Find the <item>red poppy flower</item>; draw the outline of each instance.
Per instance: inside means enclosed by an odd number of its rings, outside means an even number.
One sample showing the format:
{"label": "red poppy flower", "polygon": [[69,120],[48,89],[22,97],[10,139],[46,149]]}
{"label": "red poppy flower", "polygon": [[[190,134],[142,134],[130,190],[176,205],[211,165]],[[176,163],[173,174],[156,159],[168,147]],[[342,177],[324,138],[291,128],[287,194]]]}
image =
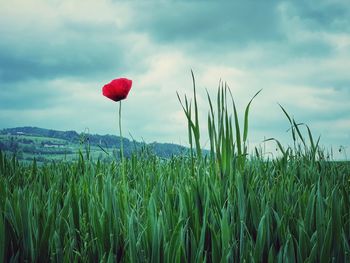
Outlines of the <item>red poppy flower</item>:
{"label": "red poppy flower", "polygon": [[130,80],[126,78],[118,78],[120,79],[115,79],[113,80],[109,83],[103,86],[102,91],[103,95],[108,98],[116,102],[122,100],[126,98],[131,88],[132,84],[132,80]]}

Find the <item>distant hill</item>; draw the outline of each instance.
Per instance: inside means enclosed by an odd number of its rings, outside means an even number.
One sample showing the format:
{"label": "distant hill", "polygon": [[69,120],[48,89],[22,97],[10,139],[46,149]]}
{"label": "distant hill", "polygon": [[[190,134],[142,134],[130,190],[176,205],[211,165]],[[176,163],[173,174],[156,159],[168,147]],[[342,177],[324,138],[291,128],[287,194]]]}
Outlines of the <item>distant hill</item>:
{"label": "distant hill", "polygon": [[[85,151],[89,149],[90,155],[94,158],[99,158],[107,161],[119,156],[120,140],[120,136],[110,135],[103,135],[83,133],[78,133],[75,131],[60,131],[35,127],[18,127],[14,128],[8,128],[0,130],[0,148],[3,152],[13,154],[14,152],[19,160],[26,160],[31,161],[34,157],[39,161],[43,162],[53,160],[72,160],[77,158],[77,154],[80,150]],[[127,138],[123,138],[124,155],[128,157],[134,152],[148,149],[146,150],[162,158],[168,158],[172,156],[186,153],[188,150],[187,148],[179,145],[168,143],[159,143],[155,142],[150,144],[135,141],[131,141]]]}

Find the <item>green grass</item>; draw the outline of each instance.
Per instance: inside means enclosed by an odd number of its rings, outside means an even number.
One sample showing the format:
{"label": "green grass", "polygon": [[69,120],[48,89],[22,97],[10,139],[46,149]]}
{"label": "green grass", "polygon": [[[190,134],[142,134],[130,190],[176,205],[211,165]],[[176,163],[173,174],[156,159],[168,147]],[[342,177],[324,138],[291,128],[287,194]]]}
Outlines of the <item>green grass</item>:
{"label": "green grass", "polygon": [[[302,127],[285,113],[291,125],[292,146],[282,146],[274,137],[269,140],[277,142],[282,151],[282,157],[266,160],[258,149],[250,155],[247,147],[249,103],[246,108],[243,127],[239,127],[237,112],[228,89],[223,83],[219,88],[215,107],[208,94],[210,108],[208,124],[211,148],[210,155],[203,155],[200,146],[199,122],[197,118],[199,106],[194,98],[194,108],[188,98],[184,99],[183,108],[187,117],[191,152],[188,156],[178,156],[165,161],[144,150],[125,160],[124,169],[119,162],[106,163],[94,160],[85,152],[80,152],[75,162],[54,162],[38,166],[35,161],[27,165],[0,152],[0,262],[190,262],[350,262],[350,164],[346,162],[333,162],[326,159],[307,128],[304,137]],[[126,177],[120,176],[123,169]]]}

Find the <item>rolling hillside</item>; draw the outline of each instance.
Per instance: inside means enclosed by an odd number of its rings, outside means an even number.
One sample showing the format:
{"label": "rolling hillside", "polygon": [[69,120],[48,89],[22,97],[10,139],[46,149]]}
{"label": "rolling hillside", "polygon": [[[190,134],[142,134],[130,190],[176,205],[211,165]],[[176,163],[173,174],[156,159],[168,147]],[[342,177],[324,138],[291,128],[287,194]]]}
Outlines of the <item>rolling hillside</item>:
{"label": "rolling hillside", "polygon": [[[85,154],[89,153],[92,158],[107,161],[112,160],[119,157],[120,137],[112,135],[102,135],[82,133],[78,133],[75,131],[61,131],[46,129],[35,127],[19,127],[0,130],[0,149],[4,152],[10,154],[15,154],[19,160],[33,161],[34,156],[38,162],[43,162],[53,160],[65,160],[69,161],[77,158],[80,150]],[[134,152],[145,150],[149,151],[162,158],[166,158],[186,152],[186,148],[179,145],[167,143],[155,143],[148,144],[123,138],[124,155],[128,157]]]}

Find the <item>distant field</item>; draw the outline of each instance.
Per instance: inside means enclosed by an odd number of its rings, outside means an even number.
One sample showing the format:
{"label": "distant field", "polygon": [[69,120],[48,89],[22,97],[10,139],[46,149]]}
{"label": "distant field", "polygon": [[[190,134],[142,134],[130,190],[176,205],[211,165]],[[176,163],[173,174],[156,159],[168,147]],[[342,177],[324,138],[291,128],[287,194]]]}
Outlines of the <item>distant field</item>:
{"label": "distant field", "polygon": [[[39,164],[52,161],[58,161],[62,160],[67,161],[77,160],[79,151],[86,153],[94,160],[106,161],[106,162],[115,160],[119,158],[119,149],[120,139],[116,136],[107,135],[103,136],[99,135],[84,134],[80,134],[71,131],[67,132],[58,131],[27,127],[6,129],[0,131],[0,150],[9,155],[15,154],[17,159],[21,161],[30,162],[35,158]],[[164,158],[169,158],[174,155],[178,155],[187,151],[185,147],[173,144],[167,144],[155,143],[148,145],[144,143],[134,142],[124,138],[124,154],[129,157],[133,152],[141,150],[143,147],[147,147],[158,156]]]}
{"label": "distant field", "polygon": [[[63,160],[68,161],[77,160],[79,150],[84,151],[86,150],[86,145],[82,143],[72,142],[68,142],[67,140],[48,137],[36,135],[24,135],[0,135],[0,142],[8,147],[4,152],[8,154],[15,153],[18,159],[24,161],[32,161],[35,157],[38,162],[57,161]],[[101,160],[105,159],[107,160],[108,155],[100,148],[96,146],[89,146],[90,156],[95,159],[100,158]],[[110,148],[106,148],[105,151],[112,152]]]}

